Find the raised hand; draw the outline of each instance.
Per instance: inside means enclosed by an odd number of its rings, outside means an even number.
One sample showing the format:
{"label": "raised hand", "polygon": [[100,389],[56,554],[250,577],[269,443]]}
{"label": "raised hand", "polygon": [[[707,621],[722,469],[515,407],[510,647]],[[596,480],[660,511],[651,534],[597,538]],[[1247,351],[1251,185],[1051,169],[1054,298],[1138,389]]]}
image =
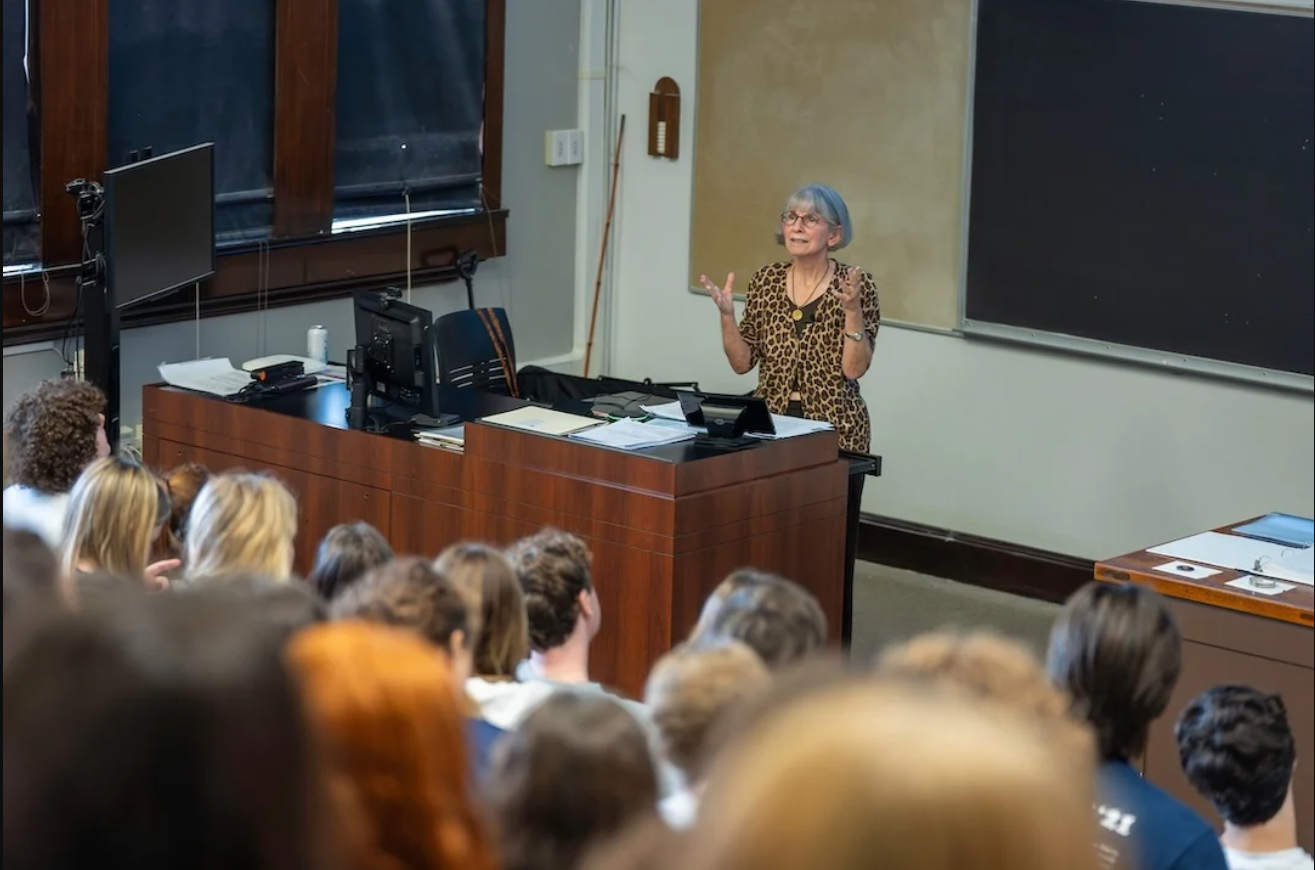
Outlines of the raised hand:
{"label": "raised hand", "polygon": [[861,311],[862,272],[857,268],[851,266],[845,272],[838,287],[833,288],[831,292],[836,296],[843,310],[847,312],[857,313]]}
{"label": "raised hand", "polygon": [[700,280],[703,286],[707,291],[722,315],[734,316],[734,306],[733,287],[735,276],[733,272],[727,276],[724,288],[719,288],[705,275],[700,275]]}
{"label": "raised hand", "polygon": [[181,566],[181,561],[177,559],[166,559],[151,564],[145,569],[144,576],[145,583],[148,589],[162,591],[169,588],[171,582],[164,574]]}

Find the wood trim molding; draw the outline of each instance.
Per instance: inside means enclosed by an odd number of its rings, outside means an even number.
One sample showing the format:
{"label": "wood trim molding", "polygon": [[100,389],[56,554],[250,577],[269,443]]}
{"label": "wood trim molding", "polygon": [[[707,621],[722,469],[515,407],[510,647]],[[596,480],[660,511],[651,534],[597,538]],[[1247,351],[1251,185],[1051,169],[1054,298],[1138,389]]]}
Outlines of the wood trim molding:
{"label": "wood trim molding", "polygon": [[857,554],[859,559],[976,586],[1061,604],[1075,591],[1094,579],[1095,564],[1091,561],[1010,543],[865,513],[861,518]]}
{"label": "wood trim molding", "polygon": [[483,148],[482,189],[485,207],[492,210],[503,209],[503,130],[505,71],[506,0],[486,0],[486,52],[484,125],[482,133]]}
{"label": "wood trim molding", "polygon": [[275,118],[273,174],[274,193],[273,236],[278,238],[325,234],[331,229],[335,170],[338,0],[276,0]]}
{"label": "wood trim molding", "polygon": [[108,133],[109,0],[42,0],[34,5],[38,19],[39,142],[39,210],[41,217],[41,256],[44,263],[80,262],[82,258],[81,228],[75,197],[66,192],[65,185],[77,178],[99,180],[107,167]]}

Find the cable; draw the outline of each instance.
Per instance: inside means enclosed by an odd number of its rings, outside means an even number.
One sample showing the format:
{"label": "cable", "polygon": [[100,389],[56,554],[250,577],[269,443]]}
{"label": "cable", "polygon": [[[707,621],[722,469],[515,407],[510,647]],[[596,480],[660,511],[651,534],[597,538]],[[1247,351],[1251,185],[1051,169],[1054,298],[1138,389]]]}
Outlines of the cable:
{"label": "cable", "polygon": [[201,359],[201,324],[200,301],[200,281],[194,283],[194,298],[195,344],[195,354],[194,359]]}
{"label": "cable", "polygon": [[32,309],[27,303],[25,292],[25,272],[19,272],[20,284],[20,299],[24,312],[30,317],[42,317],[48,312],[51,306],[51,295],[49,285],[49,273],[44,271],[41,276],[44,290],[44,300],[39,309]]}
{"label": "cable", "polygon": [[407,219],[406,224],[406,255],[405,260],[406,274],[407,303],[412,304],[412,227],[411,208],[408,188],[403,189]]}

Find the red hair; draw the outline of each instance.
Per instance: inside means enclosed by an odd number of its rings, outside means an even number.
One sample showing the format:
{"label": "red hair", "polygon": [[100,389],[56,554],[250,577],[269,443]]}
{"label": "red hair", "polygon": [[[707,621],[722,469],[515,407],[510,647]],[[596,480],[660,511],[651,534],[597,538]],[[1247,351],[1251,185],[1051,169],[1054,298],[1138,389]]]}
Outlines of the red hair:
{"label": "red hair", "polygon": [[420,638],[404,631],[362,623],[346,622],[307,628],[289,644],[288,657],[294,672],[299,675],[310,716],[319,729],[325,750],[332,790],[348,830],[353,866],[370,870],[421,868],[436,870],[492,870],[494,864],[489,840],[470,801],[464,717],[460,710],[458,688],[446,658]]}

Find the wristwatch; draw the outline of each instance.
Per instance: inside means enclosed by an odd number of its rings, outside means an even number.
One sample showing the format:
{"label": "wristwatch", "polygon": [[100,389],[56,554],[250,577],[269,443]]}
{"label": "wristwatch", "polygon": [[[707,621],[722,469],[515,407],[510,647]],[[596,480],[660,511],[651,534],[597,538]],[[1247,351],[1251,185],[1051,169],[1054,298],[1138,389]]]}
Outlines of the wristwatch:
{"label": "wristwatch", "polygon": [[866,336],[866,330],[860,330],[852,333],[848,332],[844,333],[845,338],[858,342],[863,340]]}

